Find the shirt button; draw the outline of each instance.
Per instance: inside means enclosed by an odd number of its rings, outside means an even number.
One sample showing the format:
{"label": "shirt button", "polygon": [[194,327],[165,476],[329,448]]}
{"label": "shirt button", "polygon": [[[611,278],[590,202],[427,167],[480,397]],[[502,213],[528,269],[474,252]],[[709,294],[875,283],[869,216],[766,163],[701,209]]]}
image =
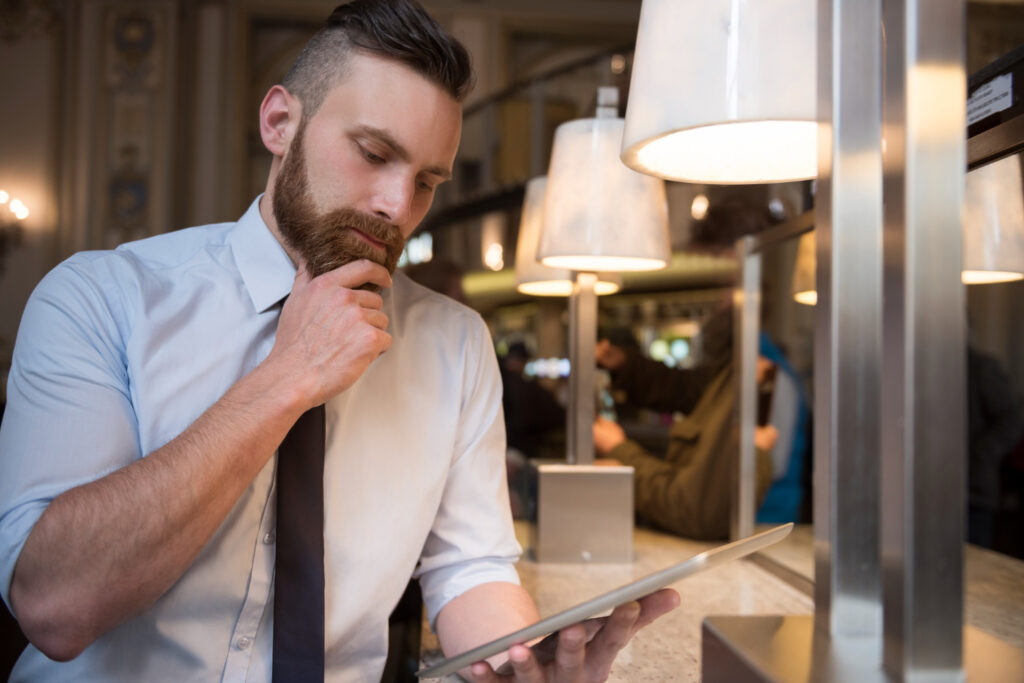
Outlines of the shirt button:
{"label": "shirt button", "polygon": [[244,636],[239,638],[236,642],[236,647],[240,650],[245,650],[251,645],[252,641],[249,637]]}
{"label": "shirt button", "polygon": [[267,545],[272,545],[275,541],[275,535],[272,531],[266,533],[263,538],[263,543]]}

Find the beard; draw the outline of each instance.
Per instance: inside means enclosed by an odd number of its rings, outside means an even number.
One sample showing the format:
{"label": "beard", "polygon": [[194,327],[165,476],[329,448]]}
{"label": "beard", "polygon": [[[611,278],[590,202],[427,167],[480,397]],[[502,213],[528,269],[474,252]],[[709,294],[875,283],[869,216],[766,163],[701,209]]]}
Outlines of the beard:
{"label": "beard", "polygon": [[[398,227],[384,220],[348,206],[318,214],[309,186],[308,173],[305,161],[304,138],[306,123],[304,119],[299,125],[288,154],[275,181],[272,207],[274,216],[282,236],[289,247],[301,257],[310,276],[316,277],[358,259],[367,259],[384,266],[390,273],[394,272],[404,245],[404,239]],[[384,244],[384,251],[368,243],[353,231],[358,231]],[[367,283],[358,288],[379,291],[380,287]]]}

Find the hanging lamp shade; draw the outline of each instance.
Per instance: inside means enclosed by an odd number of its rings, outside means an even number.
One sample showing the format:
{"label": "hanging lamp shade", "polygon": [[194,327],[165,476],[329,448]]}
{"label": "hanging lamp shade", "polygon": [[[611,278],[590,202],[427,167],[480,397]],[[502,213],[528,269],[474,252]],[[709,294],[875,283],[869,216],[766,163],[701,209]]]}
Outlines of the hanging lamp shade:
{"label": "hanging lamp shade", "polygon": [[815,252],[816,246],[814,231],[803,234],[798,240],[796,261],[792,284],[793,296],[798,303],[814,306],[817,302],[816,281],[816,256]]}
{"label": "hanging lamp shade", "polygon": [[638,171],[675,181],[727,184],[779,182],[809,179],[817,176],[816,25],[815,0],[644,0],[640,15],[621,155],[625,164]]}
{"label": "hanging lamp shade", "polygon": [[[543,207],[547,184],[547,176],[540,176],[530,180],[526,187],[515,257],[516,289],[522,293],[537,296],[561,296],[566,297],[572,294],[574,278],[570,270],[551,268],[543,265],[536,259],[543,218]],[[596,295],[613,294],[621,289],[621,277],[616,273],[601,273],[595,285]]]}
{"label": "hanging lamp shade", "polygon": [[665,267],[670,259],[667,202],[663,181],[637,173],[623,165],[618,156],[624,119],[600,115],[596,118],[574,120],[561,125],[556,129],[549,169],[542,232],[537,255],[543,264],[550,267],[589,272],[655,270]]}
{"label": "hanging lamp shade", "polygon": [[1020,154],[1015,154],[970,171],[966,176],[962,282],[966,284],[978,284],[1013,281],[1024,278],[1024,185],[1022,179]]}

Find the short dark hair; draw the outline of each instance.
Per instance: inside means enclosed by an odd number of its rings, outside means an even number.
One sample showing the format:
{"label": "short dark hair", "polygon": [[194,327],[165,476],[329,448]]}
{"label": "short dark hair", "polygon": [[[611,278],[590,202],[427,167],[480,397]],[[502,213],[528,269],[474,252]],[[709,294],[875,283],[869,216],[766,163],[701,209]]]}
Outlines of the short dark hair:
{"label": "short dark hair", "polygon": [[347,60],[353,50],[360,50],[401,62],[437,84],[460,103],[472,88],[472,72],[469,56],[465,48],[414,0],[354,0],[335,8],[321,29],[309,41],[281,83],[302,102],[304,118],[316,113],[330,89],[344,73]]}

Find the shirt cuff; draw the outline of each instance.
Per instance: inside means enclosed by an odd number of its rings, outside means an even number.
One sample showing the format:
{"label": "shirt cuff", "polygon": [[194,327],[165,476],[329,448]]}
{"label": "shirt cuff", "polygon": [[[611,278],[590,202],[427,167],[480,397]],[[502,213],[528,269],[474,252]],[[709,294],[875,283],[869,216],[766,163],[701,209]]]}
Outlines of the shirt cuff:
{"label": "shirt cuff", "polygon": [[432,570],[416,576],[420,581],[424,600],[431,629],[435,629],[436,618],[441,610],[449,601],[474,587],[485,583],[498,582],[520,584],[520,580],[514,565],[515,558],[488,558],[488,559],[461,563]]}

